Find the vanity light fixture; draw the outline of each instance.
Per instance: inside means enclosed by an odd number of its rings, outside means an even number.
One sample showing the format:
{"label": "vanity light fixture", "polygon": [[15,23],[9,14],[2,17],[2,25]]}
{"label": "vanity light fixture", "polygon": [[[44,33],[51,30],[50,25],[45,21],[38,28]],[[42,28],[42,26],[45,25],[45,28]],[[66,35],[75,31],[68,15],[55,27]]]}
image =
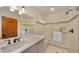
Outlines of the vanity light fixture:
{"label": "vanity light fixture", "polygon": [[22,9],[22,13],[25,13],[25,7],[23,5]]}
{"label": "vanity light fixture", "polygon": [[15,10],[19,10],[19,15],[22,15],[23,12],[25,15],[25,7],[23,6],[22,5],[21,9],[17,9],[17,6],[10,6],[10,10],[11,12],[15,12]]}
{"label": "vanity light fixture", "polygon": [[16,6],[12,6],[14,10],[17,10],[17,7]]}
{"label": "vanity light fixture", "polygon": [[23,12],[25,15],[25,7],[23,5],[22,7],[19,11],[19,15],[22,15]]}
{"label": "vanity light fixture", "polygon": [[17,10],[17,7],[15,6],[10,6],[10,11],[15,12],[13,11]]}
{"label": "vanity light fixture", "polygon": [[19,10],[19,15],[22,15],[22,10]]}
{"label": "vanity light fixture", "polygon": [[12,6],[10,6],[10,11],[13,12],[14,12],[14,7]]}

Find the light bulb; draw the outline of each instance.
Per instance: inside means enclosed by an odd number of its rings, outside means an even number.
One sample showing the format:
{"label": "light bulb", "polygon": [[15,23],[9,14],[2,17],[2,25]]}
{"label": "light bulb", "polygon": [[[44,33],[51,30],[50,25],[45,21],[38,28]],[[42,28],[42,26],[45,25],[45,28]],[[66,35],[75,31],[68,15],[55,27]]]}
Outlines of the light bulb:
{"label": "light bulb", "polygon": [[54,10],[54,8],[51,8],[52,13]]}
{"label": "light bulb", "polygon": [[25,13],[25,9],[26,8],[22,7],[22,13]]}
{"label": "light bulb", "polygon": [[10,8],[10,11],[14,12],[14,9],[12,5]]}
{"label": "light bulb", "polygon": [[20,9],[19,11],[19,15],[22,15],[22,11]]}
{"label": "light bulb", "polygon": [[15,6],[12,7],[16,10],[17,10],[17,7]]}

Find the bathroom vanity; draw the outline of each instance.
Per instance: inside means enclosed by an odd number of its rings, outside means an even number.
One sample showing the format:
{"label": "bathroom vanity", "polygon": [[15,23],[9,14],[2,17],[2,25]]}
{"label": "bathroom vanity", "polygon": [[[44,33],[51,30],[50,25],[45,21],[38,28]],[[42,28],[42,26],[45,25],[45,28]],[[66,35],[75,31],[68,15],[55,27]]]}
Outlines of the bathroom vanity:
{"label": "bathroom vanity", "polygon": [[43,53],[44,52],[44,48],[43,44],[44,42],[43,41],[45,40],[41,40],[39,41],[33,45],[26,49],[21,52],[24,53]]}
{"label": "bathroom vanity", "polygon": [[43,35],[33,34],[28,34],[30,35],[23,36],[20,38],[20,42],[19,42],[12,44],[1,47],[0,48],[0,52],[3,53],[43,53],[44,51],[44,36]]}

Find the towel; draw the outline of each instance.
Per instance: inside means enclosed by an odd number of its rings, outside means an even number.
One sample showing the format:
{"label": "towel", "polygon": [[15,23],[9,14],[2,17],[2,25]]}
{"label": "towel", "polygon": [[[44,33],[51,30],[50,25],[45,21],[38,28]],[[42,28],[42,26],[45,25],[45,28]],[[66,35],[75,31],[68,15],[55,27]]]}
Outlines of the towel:
{"label": "towel", "polygon": [[53,32],[53,42],[61,42],[62,40],[62,32]]}

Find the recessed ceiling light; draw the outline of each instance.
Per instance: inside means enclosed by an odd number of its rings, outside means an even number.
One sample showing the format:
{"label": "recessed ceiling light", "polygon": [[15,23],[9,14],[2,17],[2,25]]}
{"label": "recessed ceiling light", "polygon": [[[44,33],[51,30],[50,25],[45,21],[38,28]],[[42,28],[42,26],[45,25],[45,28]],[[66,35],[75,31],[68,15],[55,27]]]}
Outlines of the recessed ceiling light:
{"label": "recessed ceiling light", "polygon": [[54,8],[51,8],[52,13],[54,10]]}

